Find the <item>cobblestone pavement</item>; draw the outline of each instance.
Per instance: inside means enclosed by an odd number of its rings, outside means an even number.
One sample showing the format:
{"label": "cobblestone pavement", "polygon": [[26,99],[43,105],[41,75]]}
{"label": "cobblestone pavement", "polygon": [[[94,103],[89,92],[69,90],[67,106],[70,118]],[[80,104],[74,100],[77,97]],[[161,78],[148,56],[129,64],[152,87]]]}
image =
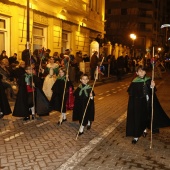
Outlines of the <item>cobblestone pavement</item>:
{"label": "cobblestone pavement", "polygon": [[[68,121],[59,126],[57,124],[59,117],[59,113],[53,111],[49,116],[45,116],[40,119],[24,122],[19,118],[12,117],[11,115],[7,116],[0,120],[0,169],[7,170],[55,170],[59,169],[90,170],[100,169],[104,170],[111,169],[170,169],[170,128],[161,129],[160,134],[153,135],[153,149],[149,149],[149,145],[150,139],[149,135],[145,138],[141,138],[136,145],[131,145],[131,138],[125,138],[125,124],[127,104],[128,96],[126,91],[131,79],[132,78],[127,78],[119,82],[111,82],[96,87],[95,90],[96,95],[95,98],[96,113],[94,122],[91,130],[85,130],[83,135],[76,140],[76,135],[80,126],[77,122],[72,122],[72,111],[68,111],[67,117]],[[159,87],[157,93],[162,105],[169,116],[170,116],[170,108],[169,104],[170,96],[170,92],[168,89],[170,82],[168,81],[170,77],[169,73],[166,73],[165,79],[156,81],[156,82]]]}

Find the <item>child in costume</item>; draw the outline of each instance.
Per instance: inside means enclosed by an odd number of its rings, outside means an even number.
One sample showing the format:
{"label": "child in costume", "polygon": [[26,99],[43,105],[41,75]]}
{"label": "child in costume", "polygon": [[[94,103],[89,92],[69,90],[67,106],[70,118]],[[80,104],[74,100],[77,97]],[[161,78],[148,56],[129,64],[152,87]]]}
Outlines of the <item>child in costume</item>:
{"label": "child in costume", "polygon": [[20,78],[18,82],[19,84],[19,89],[13,113],[13,116],[20,117],[24,117],[24,121],[30,120],[30,114],[32,115],[32,119],[35,119],[35,113],[37,112],[38,115],[47,115],[49,111],[49,104],[48,100],[45,95],[41,89],[41,82],[40,78],[32,74],[32,68],[31,66],[27,66],[25,69],[26,73]]}
{"label": "child in costume", "polygon": [[0,73],[0,119],[3,118],[4,115],[8,115],[8,114],[12,113],[10,107],[7,97],[5,93],[5,89],[1,80],[2,80],[2,76]]}
{"label": "child in costume", "polygon": [[[88,86],[89,78],[87,74],[83,74],[80,79],[81,83],[77,89],[76,89],[74,93],[75,99],[73,111],[73,118],[72,116],[73,121],[77,121],[78,120],[81,126],[79,131],[79,135],[82,135],[84,130],[84,128],[87,124],[87,127],[88,131],[91,127],[92,121],[94,121],[94,115],[95,111],[94,102],[94,92],[91,92],[92,88],[89,84]],[[90,96],[90,100],[88,106],[87,105],[87,103],[89,99]],[[83,118],[84,112],[85,112],[84,120],[82,120]],[[86,113],[85,111],[86,105],[87,107],[87,108]]]}
{"label": "child in costume", "polygon": [[[136,68],[136,71],[137,77],[133,79],[128,89],[129,97],[127,113],[126,134],[126,136],[130,136],[134,137],[132,141],[132,144],[136,144],[140,136],[146,137],[147,133],[146,128],[150,128],[151,116],[151,108],[152,88],[156,87],[155,86],[155,83],[151,78],[146,76],[146,71],[144,67],[140,65]],[[154,110],[153,117],[153,133],[157,133],[159,132],[159,128],[163,127],[170,126],[170,120],[162,108],[158,100],[155,92],[154,91],[153,110]],[[153,90],[156,91],[156,89]]]}
{"label": "child in costume", "polygon": [[[53,91],[50,103],[50,106],[52,110],[57,110],[55,111],[61,112],[62,117],[61,118],[58,123],[58,125],[62,124],[62,122],[67,121],[66,116],[66,103],[68,98],[69,92],[69,87],[73,85],[72,84],[69,80],[68,77],[68,75],[66,75],[66,71],[65,68],[61,67],[60,69],[59,67],[59,73],[57,79],[52,87],[52,93]],[[64,93],[64,97],[63,99],[63,95]],[[66,87],[65,85],[66,82]]]}
{"label": "child in costume", "polygon": [[49,60],[49,62],[46,67],[44,72],[47,76],[45,78],[43,85],[43,90],[47,98],[50,100],[52,95],[52,91],[51,89],[56,79],[56,77],[58,74],[59,65],[55,63],[54,62],[54,57],[50,57]]}

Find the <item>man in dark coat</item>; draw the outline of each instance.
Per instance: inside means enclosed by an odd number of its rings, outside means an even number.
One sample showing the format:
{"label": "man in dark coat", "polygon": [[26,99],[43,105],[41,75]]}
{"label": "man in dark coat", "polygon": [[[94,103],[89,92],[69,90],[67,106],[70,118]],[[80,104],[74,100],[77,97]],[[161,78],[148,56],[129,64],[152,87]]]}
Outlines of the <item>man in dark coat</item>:
{"label": "man in dark coat", "polygon": [[41,81],[39,77],[32,75],[32,70],[31,66],[27,66],[26,69],[26,74],[22,76],[18,82],[19,86],[19,90],[18,92],[16,101],[13,113],[13,116],[20,117],[24,117],[23,121],[24,120],[25,121],[30,119],[30,112],[32,115],[32,119],[34,119],[35,113],[35,112],[39,115],[41,116],[42,115],[48,114],[49,110],[49,104],[48,100],[45,95],[41,89]]}
{"label": "man in dark coat", "polygon": [[[93,122],[94,120],[94,115],[95,111],[94,104],[94,92],[91,93],[92,87],[91,87],[87,84],[89,80],[88,76],[87,74],[83,74],[82,76],[81,74],[81,80],[80,78],[81,83],[77,89],[76,89],[74,93],[75,99],[73,111],[73,118],[72,116],[73,121],[77,121],[78,120],[81,126],[79,131],[79,135],[82,135],[83,133],[84,128],[87,124],[87,127],[88,131],[91,127],[92,120]],[[87,104],[87,103],[89,99],[90,96],[90,102],[89,100],[88,107]],[[82,120],[83,118],[84,112],[85,112],[84,120]],[[87,108],[86,113],[85,111],[86,105],[87,107]]]}
{"label": "man in dark coat", "polygon": [[[136,73],[138,76],[133,80],[128,89],[129,97],[127,113],[126,135],[127,136],[133,136],[134,138],[132,141],[133,144],[136,144],[140,136],[142,136],[142,134],[145,138],[147,133],[146,128],[150,128],[151,112],[151,101],[152,89],[155,85],[154,81],[151,81],[151,78],[147,77],[146,76],[146,72],[144,67],[142,66],[138,66],[137,69]],[[157,98],[155,92],[154,94],[154,102],[153,107],[154,111],[153,128],[153,132],[159,132],[159,128],[163,127],[170,126],[170,120],[162,108]]]}
{"label": "man in dark coat", "polygon": [[5,93],[5,89],[1,80],[2,80],[2,76],[0,73],[0,119],[5,115],[7,115],[11,113],[12,113],[10,107],[8,100]]}
{"label": "man in dark coat", "polygon": [[94,74],[96,69],[98,65],[99,59],[97,55],[99,54],[97,53],[99,52],[95,51],[90,60],[90,68],[91,76],[91,80],[94,80]]}
{"label": "man in dark coat", "polygon": [[30,51],[31,50],[27,49],[27,45],[25,45],[25,49],[26,50],[22,51],[22,57],[21,57],[23,61],[25,61],[26,66],[30,65]]}

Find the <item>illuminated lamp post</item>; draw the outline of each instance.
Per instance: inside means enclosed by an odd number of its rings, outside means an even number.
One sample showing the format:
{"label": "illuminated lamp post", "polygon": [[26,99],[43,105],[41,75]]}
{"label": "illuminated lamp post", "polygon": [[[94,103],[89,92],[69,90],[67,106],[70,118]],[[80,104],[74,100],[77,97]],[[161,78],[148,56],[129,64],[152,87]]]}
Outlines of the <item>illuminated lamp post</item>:
{"label": "illuminated lamp post", "polygon": [[135,57],[134,54],[134,42],[136,39],[136,35],[134,34],[130,34],[130,38],[132,39],[132,43],[133,53],[133,59]]}

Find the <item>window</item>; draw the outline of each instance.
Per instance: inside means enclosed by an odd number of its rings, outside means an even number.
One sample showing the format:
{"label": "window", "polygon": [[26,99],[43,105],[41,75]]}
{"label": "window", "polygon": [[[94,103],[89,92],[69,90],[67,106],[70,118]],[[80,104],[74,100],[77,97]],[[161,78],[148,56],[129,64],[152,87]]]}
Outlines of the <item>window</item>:
{"label": "window", "polygon": [[121,9],[121,15],[127,15],[127,9]]}
{"label": "window", "polygon": [[7,55],[10,56],[10,18],[4,17],[5,16],[0,16],[0,43],[1,41],[0,46],[0,52],[2,52],[2,50],[6,50],[7,51]]}
{"label": "window", "polygon": [[110,14],[111,14],[111,9],[107,9],[107,13]]}
{"label": "window", "polygon": [[0,19],[0,28],[5,29],[6,28],[6,24],[4,19]]}
{"label": "window", "polygon": [[39,26],[33,26],[33,51],[36,49],[40,49],[44,47],[47,48],[46,38],[47,36],[47,28]]}
{"label": "window", "polygon": [[70,48],[70,33],[66,31],[63,31],[62,34],[62,52],[64,53],[65,50]]}

